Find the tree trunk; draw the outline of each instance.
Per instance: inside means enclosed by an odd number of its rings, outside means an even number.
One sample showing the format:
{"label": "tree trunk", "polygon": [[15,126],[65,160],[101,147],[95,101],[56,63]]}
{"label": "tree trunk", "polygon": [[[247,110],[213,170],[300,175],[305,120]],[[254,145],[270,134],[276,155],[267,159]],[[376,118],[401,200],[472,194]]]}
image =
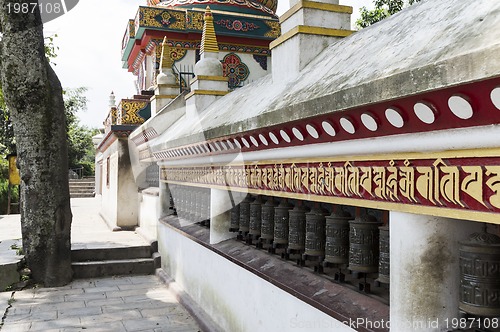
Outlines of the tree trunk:
{"label": "tree trunk", "polygon": [[7,4],[35,2],[31,0],[0,0],[0,26],[3,32],[0,48],[0,74],[3,91],[7,106],[10,111],[16,140],[21,179],[21,198],[22,202],[21,215],[23,246],[28,266],[31,269],[33,280],[46,286],[60,286],[69,283],[72,277],[70,232],[72,216],[70,206],[68,176],[67,137],[61,84],[45,56],[42,26],[39,11],[16,14],[12,5]]}

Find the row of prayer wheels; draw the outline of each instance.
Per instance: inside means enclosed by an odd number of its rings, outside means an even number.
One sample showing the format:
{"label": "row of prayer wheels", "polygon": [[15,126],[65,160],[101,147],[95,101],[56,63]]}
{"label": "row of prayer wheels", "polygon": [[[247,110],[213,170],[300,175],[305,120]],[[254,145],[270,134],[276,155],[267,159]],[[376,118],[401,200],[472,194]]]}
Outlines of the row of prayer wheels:
{"label": "row of prayer wheels", "polygon": [[169,187],[176,213],[181,220],[185,222],[200,223],[208,226],[210,217],[210,189],[175,185],[170,185]]}
{"label": "row of prayer wheels", "polygon": [[265,202],[262,196],[253,197],[249,195],[240,203],[231,210],[230,231],[239,233],[238,237],[250,244],[256,242],[256,246],[267,247],[270,252],[274,252],[280,248],[285,249],[284,257],[288,258],[292,255],[299,254],[301,258],[297,261],[302,263],[306,260],[318,262],[318,270],[322,270],[324,266],[337,266],[348,265],[349,270],[365,274],[379,272],[378,282],[389,283],[389,229],[371,215],[366,214],[353,219],[349,213],[339,209],[327,214],[317,205],[308,211],[299,201],[292,209],[285,198],[278,203],[276,198],[270,197]]}

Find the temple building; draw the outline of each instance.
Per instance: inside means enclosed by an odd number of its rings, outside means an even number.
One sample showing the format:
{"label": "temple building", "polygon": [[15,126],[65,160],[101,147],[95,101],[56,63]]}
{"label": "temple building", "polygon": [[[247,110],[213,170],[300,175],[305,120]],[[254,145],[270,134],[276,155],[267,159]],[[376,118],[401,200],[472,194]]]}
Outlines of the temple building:
{"label": "temple building", "polygon": [[333,0],[291,0],[291,8],[278,19],[275,0],[149,0],[128,23],[122,43],[122,64],[136,79],[136,96],[117,102],[112,94],[96,161],[96,192],[103,197],[101,215],[112,229],[134,229],[158,244],[162,275],[178,288],[186,304],[202,315],[206,330],[235,331],[449,331],[479,328],[494,330],[500,327],[500,149],[500,130],[500,3],[493,1],[425,0],[368,28],[355,32],[350,29],[352,8]]}

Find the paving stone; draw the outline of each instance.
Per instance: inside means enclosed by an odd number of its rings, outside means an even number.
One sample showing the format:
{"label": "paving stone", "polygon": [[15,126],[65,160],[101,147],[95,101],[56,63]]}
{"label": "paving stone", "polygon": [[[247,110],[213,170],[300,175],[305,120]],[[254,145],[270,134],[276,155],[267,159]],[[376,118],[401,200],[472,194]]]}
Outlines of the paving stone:
{"label": "paving stone", "polygon": [[158,306],[158,302],[154,301],[140,301],[142,302],[130,303],[116,304],[106,305],[102,306],[103,312],[106,313],[117,312],[117,311],[134,309],[145,308],[143,309],[152,308],[157,308]]}
{"label": "paving stone", "polygon": [[111,285],[107,286],[97,286],[93,288],[88,288],[82,289],[82,293],[83,291],[86,293],[107,292],[118,291],[120,290],[117,285]]}
{"label": "paving stone", "polygon": [[140,311],[142,316],[145,317],[166,316],[181,314],[187,314],[187,311],[181,306],[177,304],[173,304],[171,305],[165,306],[160,308],[142,309]]}
{"label": "paving stone", "polygon": [[142,317],[140,312],[137,308],[132,310],[125,310],[118,313],[104,313],[99,315],[91,316],[79,317],[83,325],[91,325],[101,323],[105,323],[117,321],[120,321],[124,319],[128,320]]}
{"label": "paving stone", "polygon": [[7,323],[3,325],[1,331],[4,332],[25,332],[29,330],[31,326],[31,322],[26,322],[24,323]]}
{"label": "paving stone", "polygon": [[[85,331],[94,332],[125,332],[127,331],[121,321],[116,321],[112,322],[108,322],[107,321],[105,325],[99,324],[101,323],[93,324],[82,324],[82,327],[86,328],[85,329]],[[68,332],[65,330],[61,330],[61,332]],[[79,332],[83,331],[80,328]]]}
{"label": "paving stone", "polygon": [[76,328],[81,328],[80,317],[67,317],[67,318],[51,320],[47,321],[33,322],[30,331],[44,331],[52,329],[69,328],[71,327]]}
{"label": "paving stone", "polygon": [[44,305],[34,305],[30,306],[32,312],[47,311],[56,310],[56,311],[64,309],[81,308],[85,307],[85,302],[83,301],[74,301],[72,302],[66,302],[56,303]]}
{"label": "paving stone", "polygon": [[110,298],[112,299],[107,298],[105,299],[101,299],[84,301],[87,307],[99,306],[112,305],[123,304],[124,302],[122,298]]}
{"label": "paving stone", "polygon": [[31,321],[43,321],[48,320],[57,319],[58,315],[57,316],[57,311],[42,311],[30,313],[24,315],[20,314],[11,314],[10,309],[9,312],[7,316],[6,317],[5,322],[11,323]]}
{"label": "paving stone", "polygon": [[101,307],[83,307],[85,308],[63,309],[58,311],[58,317],[61,318],[75,316],[85,316],[98,315],[102,313],[102,311]]}
{"label": "paving stone", "polygon": [[131,332],[134,331],[139,331],[158,328],[164,326],[169,326],[171,325],[168,318],[164,317],[146,317],[148,318],[143,318],[128,320],[123,320],[123,323],[127,331]]}
{"label": "paving stone", "polygon": [[87,293],[75,295],[68,295],[64,297],[66,302],[77,301],[91,300],[107,298],[105,293],[103,292],[98,292],[96,293]]}
{"label": "paving stone", "polygon": [[132,284],[130,277],[110,277],[112,278],[107,278],[97,279],[95,282],[97,287],[107,286],[111,285],[111,286],[115,285],[119,285]]}

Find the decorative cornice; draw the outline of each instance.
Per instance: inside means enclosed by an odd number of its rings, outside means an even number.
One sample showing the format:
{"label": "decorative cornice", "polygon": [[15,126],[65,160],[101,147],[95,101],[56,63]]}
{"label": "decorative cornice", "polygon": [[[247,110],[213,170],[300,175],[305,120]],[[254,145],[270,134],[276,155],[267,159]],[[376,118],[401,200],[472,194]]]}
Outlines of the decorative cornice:
{"label": "decorative cornice", "polygon": [[281,16],[280,17],[280,22],[281,24],[301,9],[314,9],[331,12],[340,13],[353,14],[353,7],[319,2],[306,0],[302,0],[292,7]]}
{"label": "decorative cornice", "polygon": [[218,81],[222,81],[226,82],[228,81],[228,77],[222,76],[213,76],[201,75],[197,75],[191,82],[191,84],[199,80]]}
{"label": "decorative cornice", "polygon": [[192,91],[186,95],[185,99],[187,99],[195,95],[208,95],[219,96],[223,96],[229,93],[229,91],[213,90],[194,90]]}
{"label": "decorative cornice", "polygon": [[309,26],[300,25],[295,27],[289,31],[283,34],[279,37],[270,43],[270,48],[271,50],[276,47],[295,36],[299,34],[313,35],[329,37],[346,37],[350,35],[356,31],[350,30],[345,30],[328,28]]}

